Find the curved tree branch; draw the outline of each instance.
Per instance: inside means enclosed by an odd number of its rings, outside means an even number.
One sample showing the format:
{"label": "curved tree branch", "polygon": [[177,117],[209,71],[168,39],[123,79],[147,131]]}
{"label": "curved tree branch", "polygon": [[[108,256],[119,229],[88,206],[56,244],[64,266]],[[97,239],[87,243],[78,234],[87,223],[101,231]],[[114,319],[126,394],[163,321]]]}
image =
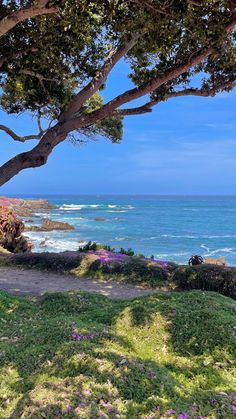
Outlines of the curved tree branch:
{"label": "curved tree branch", "polygon": [[47,161],[48,157],[56,145],[65,140],[68,133],[64,131],[62,127],[58,124],[47,131],[43,136],[41,140],[32,150],[19,154],[1,166],[0,171],[0,186],[1,186],[24,169],[38,167],[44,165]]}
{"label": "curved tree branch", "polygon": [[35,139],[36,140],[40,140],[43,134],[43,131],[40,132],[42,133],[37,134],[33,135],[35,134],[24,136],[20,136],[18,135],[8,127],[4,125],[0,124],[0,130],[4,131],[7,134],[12,137],[14,141],[22,142],[26,142],[26,141]]}
{"label": "curved tree branch", "polygon": [[234,88],[236,85],[236,81],[232,82],[228,82],[221,85],[216,88],[209,89],[205,89],[189,88],[178,91],[171,92],[162,99],[152,100],[143,105],[139,107],[116,110],[113,115],[127,116],[148,113],[152,112],[152,108],[156,105],[163,101],[165,101],[171,98],[181,97],[186,96],[211,97],[215,96],[219,93],[228,89]]}
{"label": "curved tree branch", "polygon": [[[123,111],[116,109],[120,106],[135,99],[146,95],[146,94],[154,92],[157,88],[171,80],[176,78],[190,69],[191,67],[200,63],[214,51],[213,46],[208,46],[195,53],[190,55],[183,63],[176,65],[149,82],[133,89],[129,90],[118,96],[103,106],[98,110],[87,114],[83,114],[73,119],[69,119],[70,114],[65,121],[61,121],[47,131],[43,136],[38,144],[30,151],[18,155],[11,159],[0,168],[0,186],[8,181],[22,170],[27,168],[40,166],[46,163],[48,157],[54,148],[60,143],[64,141],[69,133],[75,130],[89,126],[103,119],[111,117],[115,111]],[[103,77],[99,76],[98,86],[103,83],[114,64],[108,66]],[[233,20],[225,26],[226,33],[231,31],[236,24],[236,15]],[[89,90],[89,98],[93,90],[93,84]],[[174,92],[175,95],[180,95],[180,92]],[[151,108],[148,105],[146,109]]]}
{"label": "curved tree branch", "polygon": [[[83,117],[85,122],[86,120],[94,122],[111,116],[115,110],[126,103],[144,96],[153,92],[161,86],[170,81],[178,77],[189,70],[192,67],[199,64],[210,55],[213,53],[214,49],[212,46],[208,46],[199,50],[198,52],[187,57],[185,61],[172,67],[163,73],[159,73],[159,75],[151,80],[125,92],[119,95],[104,105],[99,109]],[[236,22],[236,15],[225,27],[226,34],[235,28]],[[77,120],[81,121],[81,116],[71,121],[66,121],[66,124],[70,124],[70,122],[76,127]]]}
{"label": "curved tree branch", "polygon": [[127,52],[131,50],[136,43],[141,34],[135,34],[129,42],[122,44],[114,50],[111,51],[108,57],[101,70],[99,70],[93,79],[73,98],[68,107],[66,111],[61,115],[60,120],[61,122],[72,118],[75,113],[79,111],[85,102],[93,96],[100,88],[104,84],[106,80],[108,75],[119,60],[127,54]]}
{"label": "curved tree branch", "polygon": [[1,20],[0,21],[0,36],[4,35],[17,25],[19,23],[24,21],[29,18],[33,18],[40,15],[56,13],[58,11],[58,7],[48,7],[49,1],[50,0],[37,0],[30,6],[22,8],[8,15]]}

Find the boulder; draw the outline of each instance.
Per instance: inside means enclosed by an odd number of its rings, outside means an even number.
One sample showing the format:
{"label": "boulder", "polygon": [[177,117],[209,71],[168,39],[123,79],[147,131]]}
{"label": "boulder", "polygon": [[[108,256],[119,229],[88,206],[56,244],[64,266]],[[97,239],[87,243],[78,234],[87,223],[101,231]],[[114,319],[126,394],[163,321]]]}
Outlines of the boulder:
{"label": "boulder", "polygon": [[25,228],[26,231],[35,231],[33,232],[41,231],[41,232],[57,230],[67,231],[71,231],[75,229],[74,228],[73,226],[69,224],[64,222],[56,221],[48,219],[44,219],[42,225],[40,226],[30,226]]}

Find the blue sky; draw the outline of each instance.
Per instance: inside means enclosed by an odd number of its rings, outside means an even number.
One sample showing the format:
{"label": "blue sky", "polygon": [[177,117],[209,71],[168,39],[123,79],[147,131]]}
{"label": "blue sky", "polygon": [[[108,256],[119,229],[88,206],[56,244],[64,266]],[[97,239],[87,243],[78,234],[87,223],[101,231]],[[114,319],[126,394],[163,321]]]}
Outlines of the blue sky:
{"label": "blue sky", "polygon": [[[214,98],[203,98],[189,97],[172,99],[157,106],[151,114],[126,117],[124,124],[124,136],[121,145],[110,144],[106,139],[90,143],[82,147],[76,147],[68,142],[59,145],[49,158],[47,165],[40,168],[24,171],[1,188],[0,194],[22,194],[125,194],[236,194],[236,184],[235,180],[236,170],[236,91],[229,93],[223,93]],[[126,66],[123,62],[115,70],[109,79],[105,96],[106,100],[130,87],[131,83],[126,76]],[[29,115],[13,117],[0,112],[0,120],[20,134],[31,134],[34,130],[34,125]],[[23,144],[17,143],[1,132],[2,151],[0,157],[1,164],[15,154],[29,149],[34,143]]]}

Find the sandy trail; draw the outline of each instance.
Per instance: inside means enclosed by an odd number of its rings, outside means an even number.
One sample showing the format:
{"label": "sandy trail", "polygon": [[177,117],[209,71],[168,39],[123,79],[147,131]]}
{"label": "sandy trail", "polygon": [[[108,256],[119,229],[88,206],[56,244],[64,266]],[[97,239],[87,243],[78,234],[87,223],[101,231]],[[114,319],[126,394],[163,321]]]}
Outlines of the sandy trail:
{"label": "sandy trail", "polygon": [[78,290],[96,293],[106,296],[112,299],[128,299],[150,294],[157,292],[158,290],[149,289],[138,286],[127,284],[122,284],[114,281],[104,282],[96,280],[83,278],[78,278],[71,275],[64,275],[34,270],[4,267],[0,267],[0,289],[8,292],[14,295],[31,296],[38,296],[43,294],[46,292],[61,292],[65,291]]}

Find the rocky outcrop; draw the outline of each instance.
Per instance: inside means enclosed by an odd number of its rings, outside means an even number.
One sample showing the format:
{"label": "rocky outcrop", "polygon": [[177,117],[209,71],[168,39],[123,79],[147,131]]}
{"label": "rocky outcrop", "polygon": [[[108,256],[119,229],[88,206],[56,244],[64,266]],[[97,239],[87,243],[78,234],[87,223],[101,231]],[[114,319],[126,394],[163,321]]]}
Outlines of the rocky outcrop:
{"label": "rocky outcrop", "polygon": [[98,221],[106,221],[108,220],[102,217],[97,217],[93,220]]}
{"label": "rocky outcrop", "polygon": [[13,211],[6,206],[0,206],[0,247],[1,247],[12,253],[24,252],[31,251],[32,245],[22,234],[24,230],[24,225],[20,219],[16,215]]}
{"label": "rocky outcrop", "polygon": [[56,221],[48,219],[44,219],[42,225],[40,226],[30,226],[25,228],[26,231],[30,231],[39,232],[37,231],[44,232],[57,230],[66,231],[70,231],[74,230],[74,227],[68,223]]}
{"label": "rocky outcrop", "polygon": [[0,197],[0,206],[9,208],[10,209],[14,211],[14,213],[20,217],[31,217],[34,212],[40,210],[42,210],[46,212],[54,208],[57,208],[53,205],[49,204],[48,200],[43,199],[33,200],[28,200],[13,198],[4,197]]}

